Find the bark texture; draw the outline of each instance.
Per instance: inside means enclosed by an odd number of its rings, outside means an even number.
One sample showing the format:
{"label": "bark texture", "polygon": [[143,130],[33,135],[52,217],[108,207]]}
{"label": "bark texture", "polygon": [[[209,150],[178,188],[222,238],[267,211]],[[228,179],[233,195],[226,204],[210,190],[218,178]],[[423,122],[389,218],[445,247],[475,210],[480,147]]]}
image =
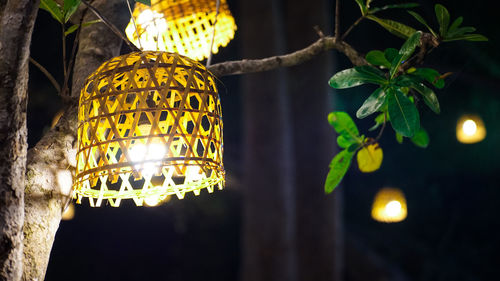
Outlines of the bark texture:
{"label": "bark texture", "polygon": [[38,7],[38,1],[28,0],[12,0],[10,1],[1,1],[0,6],[0,117],[0,255],[0,280],[9,280],[16,281],[21,279],[23,266],[22,262],[23,240],[23,234],[22,229],[24,217],[24,194],[27,142],[26,114],[27,98],[28,67],[29,49],[33,27]]}
{"label": "bark texture", "polygon": [[[210,66],[208,69],[216,76],[223,76],[250,73],[267,71],[282,67],[288,67],[298,65],[308,61],[325,52],[325,51],[334,49],[337,50],[348,57],[353,64],[358,66],[367,64],[366,60],[350,45],[343,41],[337,41],[334,37],[326,36],[327,37],[322,37],[308,46],[301,46],[301,49],[284,55],[273,56],[261,59],[248,59],[218,63]],[[303,27],[308,27],[310,31],[311,25],[303,25]],[[309,42],[314,41],[313,37]],[[301,36],[295,36],[301,38]]]}
{"label": "bark texture", "polygon": [[[289,90],[291,101],[294,146],[293,153],[295,157],[295,171],[294,175],[296,199],[296,236],[297,258],[297,275],[299,281],[335,281],[342,280],[343,251],[342,224],[340,212],[341,194],[338,188],[333,194],[325,195],[324,190],[324,183],[328,170],[329,163],[334,154],[335,141],[333,128],[328,125],[327,118],[328,112],[332,111],[332,92],[327,83],[328,79],[333,75],[333,56],[325,52],[302,65],[288,68]],[[318,36],[312,27],[317,25],[323,30],[331,30],[332,18],[327,18],[331,11],[326,0],[314,1],[290,0],[286,2],[286,21],[285,21],[288,51],[303,48]]]}
{"label": "bark texture", "polygon": [[[295,281],[294,250],[293,195],[291,139],[286,81],[284,70],[277,70],[271,72],[245,75],[242,79],[242,90],[244,110],[244,161],[243,198],[244,202],[243,215],[242,266],[241,277],[242,281]],[[239,34],[243,40],[242,52],[244,57],[262,57],[283,52],[283,34],[281,8],[277,6],[278,0],[241,1],[242,22]]]}
{"label": "bark texture", "polygon": [[[105,61],[120,54],[121,40],[102,23],[98,23],[81,29],[79,49],[75,63],[71,96],[72,104],[68,105],[67,110],[56,127],[50,130],[34,148],[29,151],[28,156],[26,195],[25,201],[26,207],[26,216],[24,228],[24,267],[23,280],[43,280],[45,275],[54,238],[60,222],[62,212],[69,198],[76,159],[77,105],[80,90],[87,76]],[[97,0],[92,3],[108,19],[119,28],[123,29],[128,21],[128,11],[122,0]],[[96,19],[94,14],[87,12],[84,21],[88,21]]]}

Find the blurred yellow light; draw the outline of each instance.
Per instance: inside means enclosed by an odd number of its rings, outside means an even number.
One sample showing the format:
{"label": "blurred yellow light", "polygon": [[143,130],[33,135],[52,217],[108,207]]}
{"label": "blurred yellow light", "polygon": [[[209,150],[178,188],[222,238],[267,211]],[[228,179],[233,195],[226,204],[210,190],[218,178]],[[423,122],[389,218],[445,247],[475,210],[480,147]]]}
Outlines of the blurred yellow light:
{"label": "blurred yellow light", "polygon": [[74,218],[75,212],[74,204],[72,203],[70,203],[62,214],[62,220],[72,220]]}
{"label": "blurred yellow light", "polygon": [[167,202],[170,201],[171,197],[170,195],[165,195],[166,191],[165,189],[164,192],[159,194],[155,194],[145,198],[144,201],[145,205],[150,207],[154,207]]}
{"label": "blurred yellow light", "polygon": [[483,140],[486,136],[486,129],[482,120],[479,116],[475,115],[463,115],[459,120],[457,124],[456,133],[457,140],[462,143],[470,144],[479,142]]}
{"label": "blurred yellow light", "polygon": [[[202,60],[209,56],[213,33],[216,11],[216,1],[212,0],[151,0],[151,7],[140,3],[136,3],[132,18],[136,21],[131,20],[125,30],[125,32],[130,41],[143,50],[156,51],[165,51],[178,53],[187,56],[196,60]],[[219,47],[225,47],[233,37],[237,27],[225,0],[221,0],[215,30],[215,37],[212,52],[217,54]]]}
{"label": "blurred yellow light", "polygon": [[372,218],[378,221],[383,222],[389,223],[394,222],[399,222],[405,219],[407,215],[407,207],[405,197],[402,191],[398,189],[394,188],[383,188],[376,194],[372,208]]}

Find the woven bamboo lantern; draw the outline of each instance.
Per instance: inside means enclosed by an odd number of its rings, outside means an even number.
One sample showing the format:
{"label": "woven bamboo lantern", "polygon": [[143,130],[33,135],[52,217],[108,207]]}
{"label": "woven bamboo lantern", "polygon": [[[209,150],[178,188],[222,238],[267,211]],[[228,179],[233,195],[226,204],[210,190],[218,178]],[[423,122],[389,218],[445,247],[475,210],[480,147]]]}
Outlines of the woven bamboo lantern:
{"label": "woven bamboo lantern", "polygon": [[462,143],[468,144],[475,143],[482,141],[486,136],[486,129],[482,120],[479,116],[475,115],[463,115],[457,123],[456,134],[457,140]]}
{"label": "woven bamboo lantern", "polygon": [[378,221],[383,222],[390,223],[395,222],[399,222],[405,219],[407,215],[407,208],[405,196],[401,190],[396,188],[383,188],[376,194],[372,208],[372,218]]}
{"label": "woven bamboo lantern", "polygon": [[[132,19],[126,28],[125,32],[130,41],[144,50],[156,50],[173,52],[181,54],[197,60],[202,60],[209,56],[213,33],[213,29],[216,16],[216,0],[151,0],[151,7],[137,2],[132,16],[135,22]],[[215,36],[212,50],[213,54],[218,52],[219,47],[225,47],[234,36],[235,31],[237,27],[227,5],[226,0],[221,0],[219,10],[217,17]]]}
{"label": "woven bamboo lantern", "polygon": [[220,102],[213,76],[199,63],[181,55],[163,52],[141,52],[116,57],[102,64],[87,80],[81,92],[78,114],[79,123],[76,179],[74,185],[74,196],[79,204],[84,197],[89,198],[90,206],[100,206],[103,200],[108,200],[111,206],[119,206],[121,199],[133,199],[137,205],[153,205],[174,194],[181,200],[187,192],[193,192],[197,196],[204,187],[211,193],[215,186],[222,190],[225,175],[222,160],[223,147],[222,138],[222,119]]}

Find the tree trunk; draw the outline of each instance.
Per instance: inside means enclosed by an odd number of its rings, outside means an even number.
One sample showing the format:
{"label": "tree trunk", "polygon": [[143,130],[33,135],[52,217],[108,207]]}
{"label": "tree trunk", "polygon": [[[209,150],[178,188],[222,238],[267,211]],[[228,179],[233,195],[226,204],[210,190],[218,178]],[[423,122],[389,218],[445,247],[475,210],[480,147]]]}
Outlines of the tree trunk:
{"label": "tree trunk", "polygon": [[38,1],[26,0],[12,0],[10,1],[1,1],[0,6],[0,117],[0,180],[0,280],[9,280],[16,281],[21,279],[22,271],[23,234],[22,229],[24,218],[24,194],[27,142],[26,114],[27,106],[27,94],[29,49],[33,27],[38,7]]}
{"label": "tree trunk", "polygon": [[[71,96],[72,102],[56,127],[49,131],[35,147],[29,151],[27,171],[26,200],[26,216],[24,228],[24,262],[25,266],[23,280],[43,280],[44,278],[55,234],[59,226],[62,212],[69,199],[72,181],[72,171],[76,164],[77,103],[81,88],[87,76],[105,61],[119,54],[122,41],[102,23],[97,23],[81,29],[79,49],[75,63]],[[119,28],[123,30],[129,19],[127,7],[122,0],[96,0],[92,3],[101,13]],[[85,16],[84,22],[96,19],[95,15],[88,10]]]}
{"label": "tree trunk", "polygon": [[[332,54],[325,53],[302,65],[288,68],[289,86],[289,92],[292,102],[292,116],[295,163],[296,213],[297,274],[299,281],[337,281],[342,279],[343,254],[342,226],[340,212],[341,195],[339,189],[332,194],[325,196],[324,185],[329,163],[334,154],[335,141],[333,129],[328,125],[327,118],[328,112],[332,111],[331,92],[326,82],[333,73],[333,58]],[[317,26],[327,34],[331,33],[331,26],[332,18],[327,16],[334,10],[329,8],[326,1],[312,1],[292,0],[286,2],[286,30],[288,51],[296,50],[306,46],[318,39],[318,35],[312,27]]]}
{"label": "tree trunk", "polygon": [[[244,110],[244,176],[243,183],[244,193],[242,250],[243,254],[241,277],[242,281],[288,281],[295,280],[294,252],[293,197],[291,138],[286,81],[284,69],[256,74],[249,74],[242,77],[242,90]],[[259,58],[283,52],[283,38],[282,17],[276,0],[241,1],[241,23],[239,33],[244,43],[242,47],[242,56],[246,58]]]}

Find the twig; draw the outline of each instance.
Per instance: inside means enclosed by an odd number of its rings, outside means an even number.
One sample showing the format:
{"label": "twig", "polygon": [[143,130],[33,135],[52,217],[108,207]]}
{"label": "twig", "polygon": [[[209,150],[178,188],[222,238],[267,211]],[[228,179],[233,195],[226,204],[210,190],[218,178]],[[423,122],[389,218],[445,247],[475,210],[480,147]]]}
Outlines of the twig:
{"label": "twig", "polygon": [[340,0],[336,0],[335,17],[335,39],[338,41],[340,38]]}
{"label": "twig", "polygon": [[47,77],[54,87],[58,92],[59,93],[61,93],[61,88],[57,81],[56,80],[50,73],[49,71],[36,61],[31,57],[30,56],[29,61],[34,65]]}
{"label": "twig", "polygon": [[66,65],[66,41],[65,30],[65,26],[62,22],[61,24],[61,28],[62,34],[61,33],[62,41],[62,54],[63,72],[65,78],[67,75],[67,70],[68,72]]}
{"label": "twig", "polygon": [[217,0],[216,5],[216,11],[214,23],[213,32],[210,45],[209,55],[207,59],[206,66],[206,67],[210,66],[213,54],[213,47],[215,35],[216,30],[216,26],[219,13],[220,5],[220,0]]}
{"label": "twig", "polygon": [[307,61],[327,50],[335,49],[347,56],[353,65],[359,66],[367,64],[366,60],[350,45],[343,41],[336,41],[335,37],[327,36],[319,39],[315,42],[307,47],[289,54],[261,59],[249,60],[230,61],[216,64],[209,66],[207,70],[211,71],[214,75],[221,77],[222,76],[234,75],[272,70],[281,67],[287,67],[297,65]]}
{"label": "twig", "polygon": [[[140,36],[135,19],[134,19],[132,10],[130,5],[129,0],[125,0],[127,4],[128,9],[131,17],[131,19],[134,25],[137,36],[137,40],[139,44],[140,49],[143,49],[140,39]],[[154,18],[153,21],[155,21]],[[156,24],[156,22],[153,23]],[[158,39],[157,42],[159,41]]]}
{"label": "twig", "polygon": [[85,4],[98,18],[102,20],[105,25],[109,27],[111,31],[120,38],[134,51],[142,51],[138,48],[123,35],[118,28],[114,25],[101,14],[98,10],[85,0],[81,0],[81,2]]}
{"label": "twig", "polygon": [[74,39],[71,55],[67,66],[68,72],[66,76],[65,74],[63,87],[62,89],[61,96],[65,99],[69,98],[70,94],[68,84],[71,73],[73,69],[74,59],[75,61],[77,47],[79,42],[80,34],[82,28],[84,18],[89,8],[85,8],[80,18],[78,31],[76,31],[75,40]]}
{"label": "twig", "polygon": [[366,147],[370,145],[374,144],[378,142],[382,136],[386,126],[387,120],[387,113],[385,113],[384,116],[384,121],[380,130],[378,134],[375,138],[376,139],[371,139],[371,140],[363,144],[362,147]]}
{"label": "twig", "polygon": [[349,28],[348,28],[346,32],[342,35],[341,40],[345,40],[345,39],[347,36],[353,29],[355,27],[366,17],[364,16],[359,17]]}

